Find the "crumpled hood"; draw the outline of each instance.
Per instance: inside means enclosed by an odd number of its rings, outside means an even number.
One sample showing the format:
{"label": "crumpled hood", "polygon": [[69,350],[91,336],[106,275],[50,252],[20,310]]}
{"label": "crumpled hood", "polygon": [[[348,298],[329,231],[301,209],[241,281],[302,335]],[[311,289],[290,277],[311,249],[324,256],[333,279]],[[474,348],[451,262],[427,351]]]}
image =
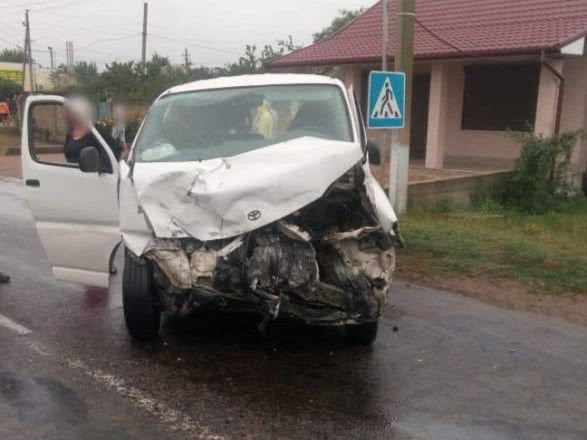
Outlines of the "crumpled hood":
{"label": "crumpled hood", "polygon": [[231,157],[197,162],[179,162],[135,163],[133,171],[133,179],[138,203],[158,238],[186,237],[190,236],[203,241],[227,238],[239,235],[276,221],[320,198],[331,184],[363,158],[359,144],[308,137],[303,137]]}

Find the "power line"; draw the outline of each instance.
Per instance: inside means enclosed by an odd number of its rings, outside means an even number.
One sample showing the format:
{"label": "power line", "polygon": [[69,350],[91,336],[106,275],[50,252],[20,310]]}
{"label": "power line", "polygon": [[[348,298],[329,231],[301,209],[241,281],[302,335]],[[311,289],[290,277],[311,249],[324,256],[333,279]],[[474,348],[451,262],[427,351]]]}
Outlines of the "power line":
{"label": "power line", "polygon": [[414,17],[415,23],[419,25],[422,29],[442,43],[460,53],[470,56],[476,56],[470,52],[469,52],[458,47],[441,36],[434,31],[429,28],[418,19],[419,18]]}
{"label": "power line", "polygon": [[[68,22],[65,29],[69,34],[73,30],[79,33],[83,32],[85,33],[90,32],[102,34],[102,35],[110,32],[110,29],[101,29],[82,26],[72,26]],[[56,26],[49,24],[51,23],[42,22],[40,26],[37,23],[34,27],[48,31],[55,31]]]}
{"label": "power line", "polygon": [[[55,1],[59,2],[64,0],[46,0],[34,3],[14,5],[8,5],[0,6],[0,9],[12,9],[29,8],[30,11],[36,11],[34,12],[41,11],[50,10],[62,7],[79,0],[66,0],[65,2],[56,4],[47,4]],[[43,6],[40,8],[35,8],[35,6]]]}
{"label": "power line", "polygon": [[83,50],[96,44],[100,42],[118,41],[131,38],[135,38],[139,36],[141,36],[141,34],[128,34],[130,35],[126,35],[118,37],[99,39],[93,41],[77,49],[79,50]]}
{"label": "power line", "polygon": [[[33,3],[24,4],[12,5],[5,5],[0,7],[0,9],[21,8],[28,7],[30,8],[34,6],[41,5],[42,5],[56,1],[56,0],[45,0],[39,2]],[[61,1],[59,0],[57,0],[57,1]]]}
{"label": "power line", "polygon": [[227,53],[232,55],[236,55],[238,56],[242,54],[235,52],[221,49],[210,46],[194,43],[191,41],[199,41],[197,40],[183,39],[179,38],[169,37],[165,37],[153,34],[150,34],[153,38],[165,40],[182,42],[191,46],[218,52]]}
{"label": "power line", "polygon": [[51,5],[44,7],[33,9],[34,12],[53,10],[60,8],[64,6],[68,6],[70,4],[81,0],[68,0],[63,3],[55,5]]}
{"label": "power line", "polygon": [[17,43],[12,42],[2,37],[0,37],[0,40],[13,46],[17,46]]}

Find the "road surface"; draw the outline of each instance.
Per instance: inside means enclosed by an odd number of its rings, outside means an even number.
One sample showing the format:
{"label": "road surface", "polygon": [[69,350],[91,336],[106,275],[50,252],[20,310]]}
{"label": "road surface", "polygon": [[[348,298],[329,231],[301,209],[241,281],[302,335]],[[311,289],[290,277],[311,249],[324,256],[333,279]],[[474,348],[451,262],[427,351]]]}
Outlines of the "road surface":
{"label": "road surface", "polygon": [[587,439],[587,328],[539,315],[509,311],[450,293],[396,282],[393,291],[393,302],[382,321],[379,338],[372,348],[345,345],[336,329],[308,330],[288,322],[275,322],[264,337],[256,333],[257,317],[205,313],[181,320],[166,320],[160,342],[134,343],[126,333],[121,305],[120,274],[113,277],[111,290],[86,288],[53,281],[18,182],[0,178],[0,268],[12,275],[12,283],[0,286],[0,439],[336,439]]}

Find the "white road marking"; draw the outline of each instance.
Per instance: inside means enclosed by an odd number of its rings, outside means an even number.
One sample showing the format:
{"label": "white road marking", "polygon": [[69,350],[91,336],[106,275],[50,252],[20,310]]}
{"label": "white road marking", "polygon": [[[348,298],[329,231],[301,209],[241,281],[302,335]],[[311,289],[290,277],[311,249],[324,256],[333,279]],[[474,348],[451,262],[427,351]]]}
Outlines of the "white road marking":
{"label": "white road marking", "polygon": [[25,335],[32,333],[32,331],[26,327],[20,324],[1,314],[0,315],[0,325],[16,333],[20,336]]}
{"label": "white road marking", "polygon": [[27,346],[31,349],[42,356],[55,359],[62,365],[68,368],[77,370],[88,376],[98,383],[107,387],[133,403],[136,406],[146,411],[163,423],[167,425],[175,432],[182,432],[187,438],[197,440],[224,440],[225,438],[220,435],[212,434],[208,428],[204,426],[192,417],[184,414],[155,399],[148,394],[137,388],[128,384],[122,379],[99,369],[93,369],[81,360],[62,358],[54,354],[37,342],[33,341],[28,341]]}

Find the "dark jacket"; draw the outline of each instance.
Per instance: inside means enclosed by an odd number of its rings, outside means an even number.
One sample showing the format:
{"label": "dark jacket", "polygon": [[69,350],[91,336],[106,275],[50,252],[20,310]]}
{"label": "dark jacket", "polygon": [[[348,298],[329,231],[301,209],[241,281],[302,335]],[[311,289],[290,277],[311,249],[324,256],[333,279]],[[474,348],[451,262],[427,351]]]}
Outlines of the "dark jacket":
{"label": "dark jacket", "polygon": [[[102,169],[103,172],[112,172],[107,154],[94,136],[91,131],[87,131],[85,135],[78,139],[75,139],[68,133],[65,140],[64,148],[64,152],[67,162],[74,163],[78,163],[81,150],[86,147],[92,146],[97,148],[101,157]],[[122,147],[110,134],[103,130],[98,130],[99,133],[109,146],[117,161],[120,160],[122,153]]]}

